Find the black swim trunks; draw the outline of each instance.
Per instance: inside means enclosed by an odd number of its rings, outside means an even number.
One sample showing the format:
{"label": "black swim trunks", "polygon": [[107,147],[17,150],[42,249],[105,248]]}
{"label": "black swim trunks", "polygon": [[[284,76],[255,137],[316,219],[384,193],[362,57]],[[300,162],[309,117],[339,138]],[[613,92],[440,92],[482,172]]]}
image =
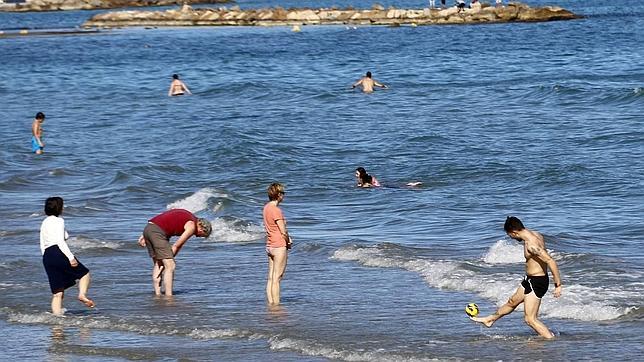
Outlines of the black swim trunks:
{"label": "black swim trunks", "polygon": [[549,285],[549,279],[547,275],[543,276],[529,276],[527,274],[521,284],[524,287],[526,295],[534,291],[535,295],[541,299],[546,293],[548,289]]}

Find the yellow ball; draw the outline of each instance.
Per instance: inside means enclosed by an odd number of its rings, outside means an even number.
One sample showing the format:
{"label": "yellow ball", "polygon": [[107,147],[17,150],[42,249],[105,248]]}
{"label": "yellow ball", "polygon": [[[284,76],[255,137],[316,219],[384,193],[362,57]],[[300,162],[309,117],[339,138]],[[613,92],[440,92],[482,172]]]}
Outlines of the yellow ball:
{"label": "yellow ball", "polygon": [[474,303],[470,303],[465,307],[465,311],[468,316],[473,317],[477,316],[479,313],[479,307]]}

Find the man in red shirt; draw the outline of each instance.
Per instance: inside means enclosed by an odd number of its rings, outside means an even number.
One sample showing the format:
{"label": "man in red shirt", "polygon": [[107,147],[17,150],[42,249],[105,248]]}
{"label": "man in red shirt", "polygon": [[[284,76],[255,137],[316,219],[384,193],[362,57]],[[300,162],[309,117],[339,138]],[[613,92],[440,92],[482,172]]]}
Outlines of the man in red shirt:
{"label": "man in red shirt", "polygon": [[[176,266],[174,258],[190,237],[194,236],[207,238],[211,234],[212,228],[210,222],[205,219],[198,218],[189,211],[182,209],[172,209],[156,216],[149,221],[139,239],[139,245],[142,247],[147,247],[149,254],[154,263],[152,277],[154,290],[156,295],[161,295],[161,284],[163,281],[164,293],[167,297],[173,295],[173,285],[174,273]],[[169,239],[173,236],[179,236],[174,245],[170,245]]]}

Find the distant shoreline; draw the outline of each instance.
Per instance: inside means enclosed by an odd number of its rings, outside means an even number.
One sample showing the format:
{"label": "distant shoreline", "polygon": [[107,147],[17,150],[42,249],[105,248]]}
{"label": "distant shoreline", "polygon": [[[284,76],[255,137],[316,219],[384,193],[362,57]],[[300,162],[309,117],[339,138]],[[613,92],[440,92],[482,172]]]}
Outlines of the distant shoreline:
{"label": "distant shoreline", "polygon": [[169,27],[192,26],[289,26],[312,25],[384,25],[388,26],[411,25],[474,24],[520,22],[538,22],[580,19],[580,16],[562,8],[549,6],[534,8],[518,3],[511,3],[503,7],[496,7],[485,4],[460,10],[455,7],[440,9],[387,9],[377,4],[370,10],[344,9],[285,9],[281,8],[255,9],[241,9],[237,6],[230,8],[204,8],[194,9],[186,4],[178,9],[172,9],[164,11],[127,11],[111,12],[95,15],[82,25],[86,28],[100,27],[104,28],[119,27]]}

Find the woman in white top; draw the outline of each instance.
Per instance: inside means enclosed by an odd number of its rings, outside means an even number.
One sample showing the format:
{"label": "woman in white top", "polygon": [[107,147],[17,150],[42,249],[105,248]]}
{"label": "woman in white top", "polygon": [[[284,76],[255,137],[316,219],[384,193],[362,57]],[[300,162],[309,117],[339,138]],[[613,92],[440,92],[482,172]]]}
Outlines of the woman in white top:
{"label": "woman in white top", "polygon": [[63,210],[63,199],[59,197],[49,197],[45,203],[45,213],[47,217],[42,223],[40,233],[40,245],[45,269],[48,276],[50,287],[53,295],[51,305],[52,313],[56,315],[63,315],[62,303],[64,295],[64,290],[76,284],[76,280],[80,280],[78,300],[91,309],[96,304],[86,296],[90,283],[90,274],[88,269],[76,259],[70,250],[66,242],[68,235],[65,229],[64,219],[60,216]]}

